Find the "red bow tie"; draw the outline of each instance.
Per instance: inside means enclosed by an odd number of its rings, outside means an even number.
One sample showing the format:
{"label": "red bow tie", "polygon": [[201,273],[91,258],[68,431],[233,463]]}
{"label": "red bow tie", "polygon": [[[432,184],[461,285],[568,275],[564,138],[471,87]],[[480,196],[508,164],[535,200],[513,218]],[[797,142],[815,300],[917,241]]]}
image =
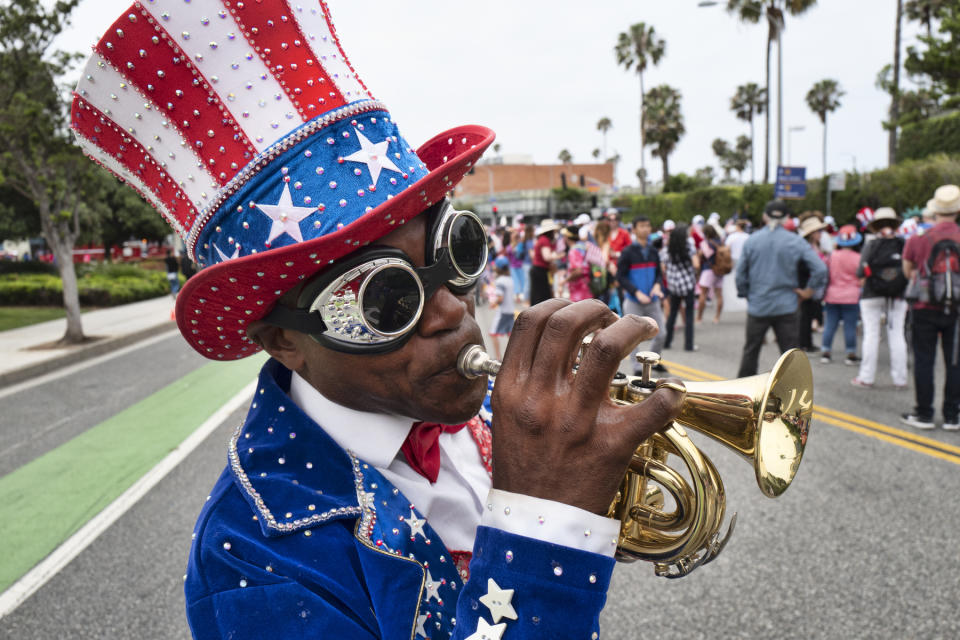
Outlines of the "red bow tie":
{"label": "red bow tie", "polygon": [[423,422],[415,422],[402,446],[401,450],[412,469],[429,480],[431,484],[437,481],[440,468],[440,454],[438,439],[442,432],[455,433],[462,429],[466,424],[452,426]]}

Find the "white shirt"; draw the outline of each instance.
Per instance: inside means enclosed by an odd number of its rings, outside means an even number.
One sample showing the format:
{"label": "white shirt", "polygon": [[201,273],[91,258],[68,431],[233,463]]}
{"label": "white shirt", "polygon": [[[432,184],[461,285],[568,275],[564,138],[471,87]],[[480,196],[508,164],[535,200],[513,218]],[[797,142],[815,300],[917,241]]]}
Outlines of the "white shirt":
{"label": "white shirt", "polygon": [[477,528],[481,525],[540,540],[613,557],[619,532],[619,522],[563,503],[493,489],[489,475],[482,464],[477,446],[467,427],[455,433],[443,432],[438,439],[442,459],[437,481],[434,485],[411,468],[400,450],[414,420],[401,416],[357,411],[335,403],[322,395],[304,379],[293,372],[289,397],[339,445],[373,466],[406,496],[440,536],[451,551],[472,551]]}
{"label": "white shirt", "polygon": [[746,232],[737,230],[727,236],[725,243],[730,249],[731,257],[734,261],[738,261],[742,253],[743,245],[750,236]]}

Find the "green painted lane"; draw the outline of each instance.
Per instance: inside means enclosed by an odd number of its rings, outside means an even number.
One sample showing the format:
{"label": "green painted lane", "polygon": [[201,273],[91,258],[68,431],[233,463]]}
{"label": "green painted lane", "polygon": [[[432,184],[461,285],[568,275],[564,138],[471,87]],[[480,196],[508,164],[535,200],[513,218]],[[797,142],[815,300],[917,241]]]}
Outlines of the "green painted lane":
{"label": "green painted lane", "polygon": [[5,590],[126,490],[176,447],[219,408],[255,378],[266,357],[260,354],[237,362],[207,364],[91,429],[0,479],[0,538],[4,552],[0,558],[0,592]]}

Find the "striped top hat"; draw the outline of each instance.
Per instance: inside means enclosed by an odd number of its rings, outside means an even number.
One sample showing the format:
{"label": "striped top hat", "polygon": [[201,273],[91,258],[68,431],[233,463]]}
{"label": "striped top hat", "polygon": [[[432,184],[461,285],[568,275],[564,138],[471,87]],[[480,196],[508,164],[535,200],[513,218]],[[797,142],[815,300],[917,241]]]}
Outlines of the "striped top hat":
{"label": "striped top hat", "polygon": [[415,150],[404,140],[384,104],[376,100],[351,65],[336,34],[327,5],[321,0],[296,4],[282,0],[140,0],[123,13],[96,44],[74,96],[71,125],[85,153],[139,192],[185,242],[189,254],[202,268],[178,294],[176,314],[180,330],[195,349],[210,359],[240,359],[260,349],[245,336],[248,324],[264,317],[287,290],[345,255],[380,238],[443,198],[464,176],[495,138],[491,129],[470,124],[441,133]]}

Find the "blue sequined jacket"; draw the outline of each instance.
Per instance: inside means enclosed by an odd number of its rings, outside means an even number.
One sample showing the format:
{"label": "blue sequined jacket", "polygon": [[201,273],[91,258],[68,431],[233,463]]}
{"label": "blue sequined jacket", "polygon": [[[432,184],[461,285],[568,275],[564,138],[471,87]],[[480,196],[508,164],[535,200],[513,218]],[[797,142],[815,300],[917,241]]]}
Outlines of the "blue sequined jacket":
{"label": "blue sequined jacket", "polygon": [[[419,532],[405,522],[412,516],[423,517],[407,499],[373,468],[340,447],[287,396],[291,373],[272,359],[262,369],[258,387],[245,423],[230,438],[227,466],[214,487],[196,524],[185,583],[187,617],[195,639],[381,638],[386,639],[442,638],[497,639],[544,638],[597,638],[599,620],[614,563],[611,558],[480,526],[470,562],[470,579],[464,584],[447,549],[428,523]],[[490,606],[490,587],[513,591],[506,606]]]}

